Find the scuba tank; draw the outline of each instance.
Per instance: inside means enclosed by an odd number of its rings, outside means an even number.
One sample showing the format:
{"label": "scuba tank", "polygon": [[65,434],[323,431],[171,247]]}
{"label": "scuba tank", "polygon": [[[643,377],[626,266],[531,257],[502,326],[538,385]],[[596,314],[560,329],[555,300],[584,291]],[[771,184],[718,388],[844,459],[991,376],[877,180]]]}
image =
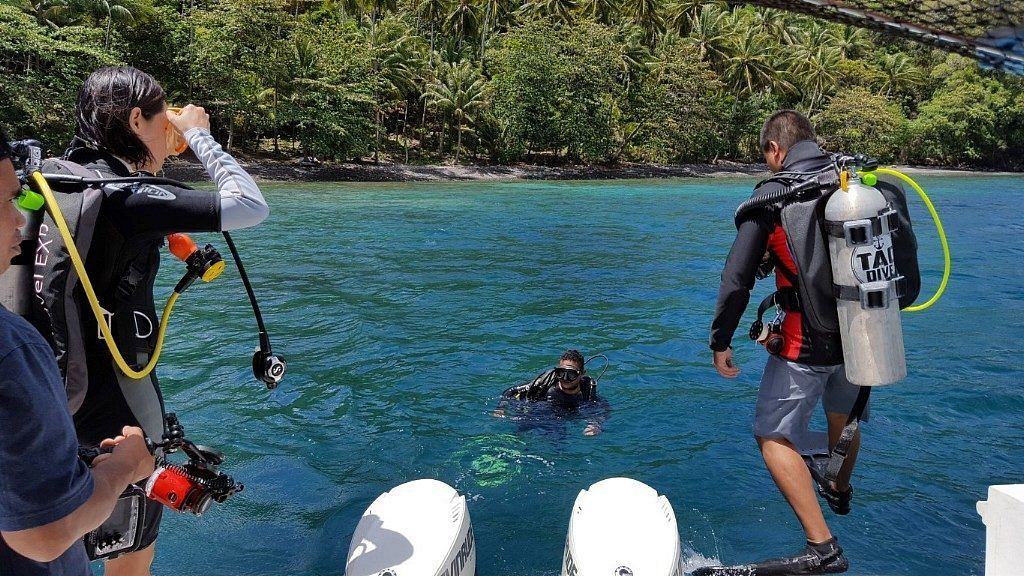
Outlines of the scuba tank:
{"label": "scuba tank", "polygon": [[896,264],[893,234],[898,228],[897,212],[879,190],[866,184],[877,181],[873,174],[865,173],[863,177],[852,171],[844,171],[841,175],[840,189],[832,193],[826,204],[824,214],[838,318],[846,375],[851,383],[863,386],[876,386],[894,383],[906,377],[907,373],[899,303],[903,281]]}

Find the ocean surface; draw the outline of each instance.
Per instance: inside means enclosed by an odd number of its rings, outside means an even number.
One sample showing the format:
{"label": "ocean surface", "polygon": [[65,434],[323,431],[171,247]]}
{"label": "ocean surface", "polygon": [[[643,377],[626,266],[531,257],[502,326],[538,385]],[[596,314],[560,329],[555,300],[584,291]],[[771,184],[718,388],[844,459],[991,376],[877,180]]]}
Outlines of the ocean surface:
{"label": "ocean surface", "polygon": [[[248,363],[256,341],[255,323],[233,264],[219,281],[190,288],[176,308],[160,373],[168,409],[176,411],[193,441],[222,448],[228,458],[224,469],[246,485],[242,493],[199,518],[167,513],[158,545],[154,574],[281,575],[342,575],[354,525],[374,497],[401,483],[422,477],[440,478],[467,496],[478,545],[478,573],[482,576],[558,575],[571,504],[580,490],[601,479],[622,475],[643,481],[668,497],[676,512],[687,565],[748,561],[798,550],[804,541],[797,522],[765,471],[750,431],[755,395],[766,353],[746,340],[752,305],[734,341],[740,378],[724,380],[711,368],[707,339],[721,267],[734,236],[732,211],[749,193],[753,179],[457,184],[293,184],[265,186],[273,215],[264,225],[235,235],[263,307],[276,351],[289,359],[288,378],[272,392],[252,378]],[[858,575],[981,575],[984,567],[984,526],[974,507],[991,485],[1024,482],[1024,221],[1021,217],[1024,180],[1016,176],[920,177],[941,212],[950,239],[954,268],[947,293],[933,309],[903,317],[909,376],[903,383],[876,390],[856,476],[853,514],[843,517],[825,514]],[[600,436],[584,437],[584,420],[520,431],[514,422],[490,415],[501,391],[554,364],[566,347],[607,355],[610,367],[599,384],[613,411]],[[923,299],[939,284],[942,260],[937,236],[920,201],[911,200],[924,273]],[[166,294],[184,266],[165,257],[159,294]],[[770,290],[766,281],[755,288],[755,303]],[[227,252],[222,238],[196,235]]]}

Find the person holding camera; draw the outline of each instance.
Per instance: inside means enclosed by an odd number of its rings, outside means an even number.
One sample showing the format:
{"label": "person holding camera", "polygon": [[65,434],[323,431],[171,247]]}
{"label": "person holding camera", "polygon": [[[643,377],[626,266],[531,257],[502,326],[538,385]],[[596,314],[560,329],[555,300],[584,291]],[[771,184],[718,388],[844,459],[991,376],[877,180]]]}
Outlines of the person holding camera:
{"label": "person holding camera", "polygon": [[[100,445],[113,450],[96,458],[91,469],[78,457],[78,444],[64,389],[64,385],[50,346],[26,320],[0,306],[0,574],[23,576],[51,575],[84,576],[91,574],[81,537],[101,524],[113,510],[116,500],[129,484],[147,478],[154,470],[154,457],[149,453],[141,428],[122,427],[117,437],[103,440]],[[5,135],[0,131],[0,242],[0,275],[5,272],[20,251],[21,235],[18,229],[26,223],[15,204],[21,190]]]}

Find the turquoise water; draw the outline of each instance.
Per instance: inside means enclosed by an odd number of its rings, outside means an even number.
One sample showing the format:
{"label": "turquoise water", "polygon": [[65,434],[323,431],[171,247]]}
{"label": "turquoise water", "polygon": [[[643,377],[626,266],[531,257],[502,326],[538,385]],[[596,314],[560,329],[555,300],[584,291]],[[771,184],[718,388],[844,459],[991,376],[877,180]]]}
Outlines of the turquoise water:
{"label": "turquoise water", "polygon": [[[267,187],[274,216],[263,227],[236,235],[263,303],[276,348],[290,360],[289,376],[279,389],[268,392],[248,374],[255,329],[240,284],[232,271],[212,285],[194,286],[177,307],[161,374],[167,401],[196,441],[222,447],[230,460],[226,469],[247,485],[243,493],[199,519],[177,515],[165,519],[155,573],[341,575],[352,529],[375,496],[404,481],[433,476],[466,493],[478,540],[478,572],[483,576],[535,576],[557,574],[572,502],[579,490],[605,477],[627,475],[647,483],[671,499],[691,565],[707,558],[741,562],[801,547],[800,528],[764,470],[750,432],[756,386],[766,355],[744,340],[736,341],[740,378],[725,381],[712,370],[706,340],[722,263],[733,237],[731,212],[748,193],[752,179],[611,182],[376,185],[300,185]],[[852,562],[851,575],[962,575],[983,573],[984,528],[974,506],[990,485],[1024,481],[1024,365],[1019,337],[1024,327],[1024,228],[1019,213],[1024,181],[1005,177],[924,178],[950,233],[956,267],[946,296],[933,310],[904,318],[910,378],[877,391],[857,476],[854,514],[828,518]],[[515,423],[489,416],[500,391],[548,366],[568,346],[609,355],[612,365],[601,385],[614,410],[602,436],[583,437],[584,422],[567,422],[563,434],[534,430],[517,434]],[[942,257],[924,211],[916,211],[927,291],[937,283]],[[162,277],[165,288],[180,273],[181,265],[166,258]],[[226,249],[213,235],[200,237]]]}

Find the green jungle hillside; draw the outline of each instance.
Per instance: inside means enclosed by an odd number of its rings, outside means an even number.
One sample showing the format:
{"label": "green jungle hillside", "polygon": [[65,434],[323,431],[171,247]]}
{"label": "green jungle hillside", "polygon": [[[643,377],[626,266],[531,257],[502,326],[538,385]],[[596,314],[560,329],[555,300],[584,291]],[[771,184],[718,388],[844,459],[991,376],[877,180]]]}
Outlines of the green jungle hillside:
{"label": "green jungle hillside", "polygon": [[669,163],[758,160],[757,135],[762,120],[777,108],[792,107],[810,114],[829,149],[864,152],[886,161],[949,166],[1020,168],[1024,158],[1024,83],[1020,78],[981,70],[970,60],[913,43],[775,10],[676,0],[4,0],[0,8],[0,122],[16,137],[39,137],[52,152],[59,152],[72,136],[75,95],[85,75],[100,66],[127,63],[148,71],[162,82],[173,104],[203,104],[211,113],[216,137],[231,150],[261,157],[384,160],[415,162],[579,164],[624,162]]}

